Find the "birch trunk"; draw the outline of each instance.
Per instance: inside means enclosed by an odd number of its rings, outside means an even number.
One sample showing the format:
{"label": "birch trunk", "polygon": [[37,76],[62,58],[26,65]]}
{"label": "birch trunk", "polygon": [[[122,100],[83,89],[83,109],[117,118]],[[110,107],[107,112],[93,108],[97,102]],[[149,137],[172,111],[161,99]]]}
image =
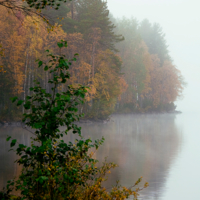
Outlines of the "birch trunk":
{"label": "birch trunk", "polygon": [[[26,88],[27,74],[28,61],[29,55],[29,51],[28,53],[29,50],[30,40],[29,38],[28,44],[27,53],[26,53],[25,68],[25,73],[24,88],[24,92],[23,99],[25,102],[26,92]],[[22,107],[23,110],[22,111],[24,115],[24,107]]]}

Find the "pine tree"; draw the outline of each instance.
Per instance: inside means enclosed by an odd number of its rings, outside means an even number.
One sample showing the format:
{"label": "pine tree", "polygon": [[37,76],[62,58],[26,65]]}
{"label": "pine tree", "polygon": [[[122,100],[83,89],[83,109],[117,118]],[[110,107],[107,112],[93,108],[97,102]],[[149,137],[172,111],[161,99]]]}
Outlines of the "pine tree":
{"label": "pine tree", "polygon": [[56,10],[52,8],[48,8],[42,11],[42,12],[50,22],[52,24],[56,24],[62,25],[63,30],[68,33],[72,33],[76,32],[77,21],[74,18],[74,3],[72,0],[71,2],[63,3],[62,2],[58,10]]}
{"label": "pine tree", "polygon": [[147,19],[146,19],[142,21],[139,28],[139,31],[143,40],[144,40],[149,49],[149,53],[158,55],[158,56],[160,60],[160,66],[162,66],[165,60],[170,60],[170,58],[167,43],[166,45],[165,35],[162,31],[162,29],[160,25],[156,23],[152,25]]}
{"label": "pine tree", "polygon": [[108,49],[118,51],[115,47],[115,43],[118,42],[122,41],[124,38],[120,35],[116,35],[113,30],[114,30],[115,26],[110,20],[109,17],[109,11],[107,7],[107,2],[105,2],[101,0],[76,0],[75,3],[74,1],[77,14],[76,18],[79,23],[78,26],[78,31],[79,31],[84,35],[84,39],[86,39],[89,43],[93,43],[92,42],[89,36],[93,33],[94,28],[97,28],[101,30],[101,35],[100,44],[102,49],[104,50]]}

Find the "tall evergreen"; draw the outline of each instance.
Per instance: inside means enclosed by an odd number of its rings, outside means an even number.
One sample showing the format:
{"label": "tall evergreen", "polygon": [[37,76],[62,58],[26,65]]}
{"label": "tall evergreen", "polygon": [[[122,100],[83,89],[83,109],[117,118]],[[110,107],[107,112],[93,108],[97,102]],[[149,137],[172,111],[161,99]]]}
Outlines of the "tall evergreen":
{"label": "tall evergreen", "polygon": [[74,20],[73,7],[74,2],[72,1],[73,2],[61,3],[60,3],[61,5],[59,9],[60,10],[51,9],[53,8],[48,8],[42,11],[42,12],[50,22],[52,24],[59,23],[57,24],[62,24],[62,27],[65,32],[70,33],[76,32],[76,28],[77,24],[76,20]]}
{"label": "tall evergreen", "polygon": [[165,35],[162,31],[162,29],[160,25],[156,23],[152,25],[147,19],[146,19],[142,21],[140,27],[139,26],[139,31],[143,40],[144,40],[149,49],[149,53],[158,55],[158,56],[160,60],[160,65],[162,66],[165,60],[170,60],[170,59],[167,43],[166,45]]}
{"label": "tall evergreen", "polygon": [[76,18],[79,23],[78,27],[78,31],[82,33],[87,41],[90,42],[90,36],[92,33],[92,29],[96,28],[100,29],[101,33],[100,45],[103,50],[108,49],[116,51],[118,50],[115,47],[115,43],[118,42],[122,41],[124,38],[120,35],[116,35],[114,32],[115,25],[112,23],[109,17],[109,11],[107,7],[107,2],[105,2],[101,0],[76,0],[75,3],[75,7],[77,14]]}

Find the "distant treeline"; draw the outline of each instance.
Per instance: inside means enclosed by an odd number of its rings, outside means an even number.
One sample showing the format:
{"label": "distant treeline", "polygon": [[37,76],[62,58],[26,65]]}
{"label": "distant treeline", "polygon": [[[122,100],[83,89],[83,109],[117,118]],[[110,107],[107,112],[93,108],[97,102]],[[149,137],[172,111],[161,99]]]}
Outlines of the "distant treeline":
{"label": "distant treeline", "polygon": [[[47,49],[56,54],[66,54],[69,59],[78,52],[77,61],[71,65],[70,70],[71,75],[70,82],[66,82],[66,86],[70,84],[75,85],[82,84],[89,87],[85,105],[79,107],[79,113],[85,113],[85,118],[92,119],[105,119],[111,114],[115,112],[121,112],[125,113],[132,112],[160,112],[173,111],[175,108],[174,102],[182,94],[184,82],[180,72],[174,65],[170,56],[164,35],[161,28],[158,24],[152,24],[146,19],[140,23],[135,19],[116,19],[110,15],[107,7],[107,3],[101,0],[74,0],[60,6],[59,10],[46,9],[44,13],[49,19],[50,23],[55,24],[53,30],[49,29],[44,21],[38,18],[32,18],[29,16],[24,16],[19,12],[17,16],[10,15],[6,9],[0,6],[0,69],[0,121],[19,120],[22,113],[24,112],[23,108],[17,109],[11,105],[10,97],[18,96],[22,99],[31,94],[29,88],[34,86],[34,79],[37,79],[46,90],[50,92],[50,86],[47,81],[50,74],[38,68],[35,60],[38,58],[43,60],[47,59],[45,51]],[[57,42],[62,39],[68,41],[68,46],[64,52],[59,52],[56,46]],[[68,88],[63,86],[59,89],[64,91]]]}

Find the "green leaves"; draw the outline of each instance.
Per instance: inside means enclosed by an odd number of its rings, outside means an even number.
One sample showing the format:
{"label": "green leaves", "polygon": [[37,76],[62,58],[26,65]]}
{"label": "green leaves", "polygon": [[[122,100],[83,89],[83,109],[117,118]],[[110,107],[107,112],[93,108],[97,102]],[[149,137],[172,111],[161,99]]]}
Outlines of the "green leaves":
{"label": "green leaves", "polygon": [[13,139],[10,145],[11,147],[15,146],[15,145],[17,141],[16,139]]}
{"label": "green leaves", "polygon": [[42,184],[44,181],[48,180],[48,177],[44,176],[41,176],[35,180]]}
{"label": "green leaves", "polygon": [[8,141],[12,138],[11,137],[12,136],[7,137],[6,141]]}
{"label": "green leaves", "polygon": [[35,123],[33,126],[33,128],[38,129],[42,128],[42,124],[40,123]]}
{"label": "green leaves", "polygon": [[67,47],[67,41],[61,40],[61,42],[58,42],[57,45],[59,48],[66,47]]}
{"label": "green leaves", "polygon": [[24,101],[23,100],[19,100],[17,104],[17,106],[18,106],[22,105]]}
{"label": "green leaves", "polygon": [[60,98],[65,101],[68,102],[71,100],[71,96],[69,95],[61,95]]}
{"label": "green leaves", "polygon": [[30,101],[26,101],[25,105],[24,103],[24,107],[26,110],[30,109],[31,105],[31,102]]}
{"label": "green leaves", "polygon": [[41,67],[43,64],[43,62],[41,61],[38,62],[38,67]]}
{"label": "green leaves", "polygon": [[60,49],[61,48],[64,46],[63,43],[59,43],[58,41],[57,45]]}
{"label": "green leaves", "polygon": [[45,66],[44,71],[46,71],[50,68],[48,66]]}
{"label": "green leaves", "polygon": [[19,97],[15,97],[11,98],[12,103],[14,103],[18,98]]}

